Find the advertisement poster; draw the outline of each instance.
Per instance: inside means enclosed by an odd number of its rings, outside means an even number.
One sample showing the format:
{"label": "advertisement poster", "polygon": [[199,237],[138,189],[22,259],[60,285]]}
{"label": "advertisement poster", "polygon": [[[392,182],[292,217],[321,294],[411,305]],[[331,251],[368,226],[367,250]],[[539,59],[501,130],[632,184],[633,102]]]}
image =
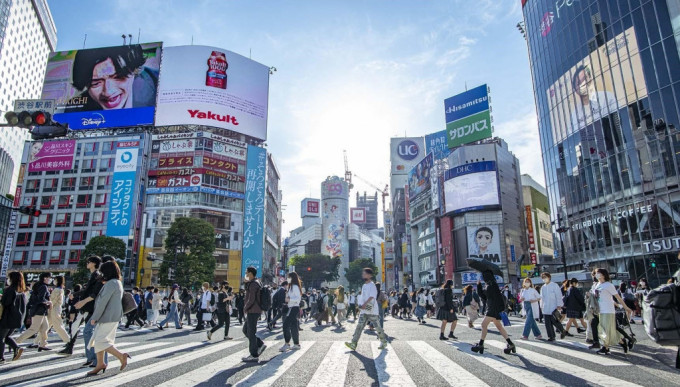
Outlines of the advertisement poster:
{"label": "advertisement poster", "polygon": [[501,253],[499,229],[498,225],[488,225],[490,226],[472,227],[467,227],[468,245],[468,256],[474,258],[480,258],[499,265],[501,264]]}
{"label": "advertisement poster", "polygon": [[496,165],[494,161],[485,161],[467,164],[450,169],[445,173],[444,192],[445,209],[447,213],[468,211],[485,209],[500,205],[499,197],[498,184],[496,172]]}
{"label": "advertisement poster", "polygon": [[220,48],[193,45],[189,46],[169,47],[163,50],[163,66],[160,79],[155,126],[184,125],[202,125],[223,128],[251,136],[263,140],[267,139],[267,125],[269,78],[269,67],[235,53]]}
{"label": "advertisement poster", "polygon": [[302,201],[301,206],[301,217],[320,217],[320,200],[307,198]]}
{"label": "advertisement poster", "polygon": [[410,171],[408,180],[409,188],[408,193],[410,202],[416,201],[420,194],[430,189],[431,185],[430,171],[433,165],[433,154],[429,154],[413,168]]}
{"label": "advertisement poster", "polygon": [[[604,143],[604,133],[601,125],[594,126],[590,125],[626,106],[627,102],[645,98],[648,95],[634,28],[631,27],[599,47],[588,56],[582,59],[546,90],[548,99],[553,140],[554,145],[561,142],[574,133],[581,131],[581,140],[593,144],[589,147],[593,155],[599,157],[596,142]],[[610,73],[602,74],[603,68],[612,69]]]}
{"label": "advertisement poster", "polygon": [[366,208],[351,208],[350,211],[350,219],[351,223],[355,223],[359,224],[366,223]]}
{"label": "advertisement poster", "polygon": [[[467,271],[461,273],[461,277],[463,285],[470,284],[476,284],[478,280],[484,283],[481,273],[476,271]],[[495,275],[495,279],[498,284],[504,284],[504,280],[501,276]]]}
{"label": "advertisement poster", "polygon": [[49,55],[41,99],[55,99],[56,107],[53,117],[55,121],[68,125],[70,130],[110,128],[153,124],[159,76],[162,42],[56,52]]}
{"label": "advertisement poster", "polygon": [[481,140],[492,136],[492,132],[488,91],[488,86],[484,84],[449,98],[445,100],[445,117],[447,136],[447,142],[448,148],[452,148],[469,143]]}
{"label": "advertisement poster", "polygon": [[119,148],[117,149],[111,188],[106,235],[112,237],[117,237],[122,239],[127,242],[129,236],[132,219],[135,208],[134,204],[135,202],[134,196],[139,147]]}
{"label": "advertisement poster", "polygon": [[425,154],[433,153],[434,160],[440,160],[446,158],[450,154],[450,150],[448,146],[447,130],[443,130],[425,136]]}
{"label": "advertisement poster", "polygon": [[348,249],[347,231],[349,214],[348,201],[349,189],[346,181],[336,176],[331,176],[321,183],[322,211],[322,226],[323,238],[322,253],[335,258],[343,257],[347,253]]}
{"label": "advertisement poster", "polygon": [[153,147],[154,153],[158,153],[162,154],[167,153],[173,153],[194,152],[195,150],[197,140],[192,138],[187,139],[171,140],[158,141],[154,141]]}
{"label": "advertisement poster", "polygon": [[160,168],[183,168],[190,167],[194,166],[194,156],[172,156],[168,157],[161,157],[157,159],[151,159],[151,169]]}
{"label": "advertisement poster", "polygon": [[69,170],[73,168],[73,164],[76,147],[76,140],[63,140],[61,141],[37,142],[30,142],[28,172],[52,171]]}
{"label": "advertisement poster", "polygon": [[407,175],[409,172],[425,154],[425,146],[423,137],[405,137],[401,138],[391,138],[390,143],[391,173],[393,175]]}
{"label": "advertisement poster", "polygon": [[264,204],[265,198],[266,162],[266,149],[259,147],[248,145],[247,158],[246,181],[246,191],[244,207],[243,232],[243,248],[241,277],[244,277],[247,267],[252,266],[256,268],[259,274],[262,270],[263,260],[264,227],[265,213]]}

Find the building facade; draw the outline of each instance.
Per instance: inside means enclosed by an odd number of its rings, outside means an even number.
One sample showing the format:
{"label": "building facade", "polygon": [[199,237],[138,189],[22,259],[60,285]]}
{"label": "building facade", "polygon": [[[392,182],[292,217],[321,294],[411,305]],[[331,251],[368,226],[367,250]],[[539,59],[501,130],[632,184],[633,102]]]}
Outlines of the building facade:
{"label": "building facade", "polygon": [[[46,0],[0,0],[0,108],[3,121],[4,113],[13,110],[15,99],[38,99],[41,95],[44,74],[49,53],[55,50],[57,42],[56,29]],[[13,165],[6,163],[0,164],[3,169],[11,167],[11,173],[10,186],[7,191],[0,191],[0,194],[13,193],[17,182],[20,161],[22,156],[24,141],[30,138],[26,129],[16,128],[4,128],[0,133],[0,147],[8,153]]]}
{"label": "building facade", "polygon": [[633,278],[647,277],[652,284],[664,282],[678,267],[677,252],[680,248],[680,138],[678,131],[680,112],[680,8],[675,0],[559,2],[545,0],[523,0],[523,9],[530,62],[534,87],[539,129],[553,231],[560,229],[566,252],[566,260],[571,269],[581,269],[582,262]]}
{"label": "building facade", "polygon": [[365,208],[366,212],[365,215],[365,223],[358,224],[362,229],[371,230],[378,229],[378,193],[376,192],[374,196],[368,196],[366,192],[362,195],[358,192],[356,194],[356,207],[361,208]]}
{"label": "building facade", "polygon": [[550,209],[547,195],[547,191],[528,174],[521,175],[522,189],[522,194],[525,207],[525,220],[527,227],[528,257],[524,257],[523,265],[548,263],[554,261],[554,246],[551,223],[550,222]]}

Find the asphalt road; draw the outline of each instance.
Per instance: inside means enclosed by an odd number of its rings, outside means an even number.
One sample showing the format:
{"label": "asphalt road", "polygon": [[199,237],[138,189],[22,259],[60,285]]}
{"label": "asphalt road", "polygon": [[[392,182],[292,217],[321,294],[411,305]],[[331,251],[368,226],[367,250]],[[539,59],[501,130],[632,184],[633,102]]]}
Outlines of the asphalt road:
{"label": "asphalt road", "polygon": [[[624,355],[620,348],[614,349],[611,356],[597,355],[586,347],[584,334],[553,343],[521,340],[522,319],[511,317],[513,324],[508,330],[518,347],[516,355],[505,355],[502,350],[505,346],[504,340],[492,331],[487,338],[485,355],[473,354],[469,347],[479,339],[479,322],[471,330],[463,320],[455,332],[459,340],[438,341],[438,321],[429,319],[427,325],[419,325],[413,320],[386,319],[385,328],[390,340],[389,349],[379,352],[377,337],[371,332],[364,333],[355,353],[350,351],[343,344],[351,339],[355,324],[349,321],[342,327],[314,327],[311,323],[305,324],[301,336],[302,350],[281,354],[277,349],[284,343],[280,328],[271,333],[262,327],[259,334],[268,346],[259,363],[241,363],[241,357],[247,355],[247,343],[239,326],[232,326],[230,333],[234,340],[224,341],[222,332],[216,332],[209,343],[204,332],[194,332],[188,326],[181,330],[172,328],[161,331],[150,329],[118,331],[117,345],[121,351],[128,351],[132,357],[127,369],[120,373],[116,359],[110,358],[109,368],[105,374],[93,377],[84,376],[90,368],[79,368],[84,361],[82,340],[71,357],[60,357],[53,352],[27,350],[21,360],[0,365],[0,385],[23,386],[175,386],[215,386],[219,385],[260,386],[438,386],[456,385],[477,386],[581,386],[588,385],[611,386],[680,386],[680,372],[669,365],[673,350],[659,347],[647,339],[640,324],[633,327],[639,341],[631,353]],[[57,336],[50,336],[50,347],[57,349],[62,346]]]}

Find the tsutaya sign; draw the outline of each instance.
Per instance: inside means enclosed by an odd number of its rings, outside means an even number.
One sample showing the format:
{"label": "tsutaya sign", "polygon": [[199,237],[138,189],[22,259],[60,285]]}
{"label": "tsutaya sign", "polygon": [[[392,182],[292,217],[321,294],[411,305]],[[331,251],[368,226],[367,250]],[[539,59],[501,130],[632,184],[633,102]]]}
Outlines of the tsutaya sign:
{"label": "tsutaya sign", "polygon": [[637,203],[622,209],[618,209],[607,214],[590,218],[573,224],[572,226],[572,230],[576,231],[596,225],[607,223],[613,220],[618,220],[622,218],[627,218],[636,215],[640,215],[652,213],[654,204],[652,203]]}
{"label": "tsutaya sign", "polygon": [[645,248],[646,253],[658,252],[672,250],[680,250],[680,237],[675,237],[673,238],[669,238],[661,240],[657,240],[649,242],[643,242],[643,245]]}

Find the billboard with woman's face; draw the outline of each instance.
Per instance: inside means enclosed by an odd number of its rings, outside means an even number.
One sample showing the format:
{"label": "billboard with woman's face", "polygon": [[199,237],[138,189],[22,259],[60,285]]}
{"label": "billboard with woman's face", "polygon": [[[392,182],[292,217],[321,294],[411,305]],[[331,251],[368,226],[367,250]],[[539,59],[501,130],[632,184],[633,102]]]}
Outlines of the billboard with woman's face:
{"label": "billboard with woman's face", "polygon": [[121,127],[153,124],[159,75],[162,43],[147,43],[112,47],[56,52],[49,56],[41,98],[55,100],[56,107],[53,119],[61,124],[68,124],[70,129],[91,129]]}

